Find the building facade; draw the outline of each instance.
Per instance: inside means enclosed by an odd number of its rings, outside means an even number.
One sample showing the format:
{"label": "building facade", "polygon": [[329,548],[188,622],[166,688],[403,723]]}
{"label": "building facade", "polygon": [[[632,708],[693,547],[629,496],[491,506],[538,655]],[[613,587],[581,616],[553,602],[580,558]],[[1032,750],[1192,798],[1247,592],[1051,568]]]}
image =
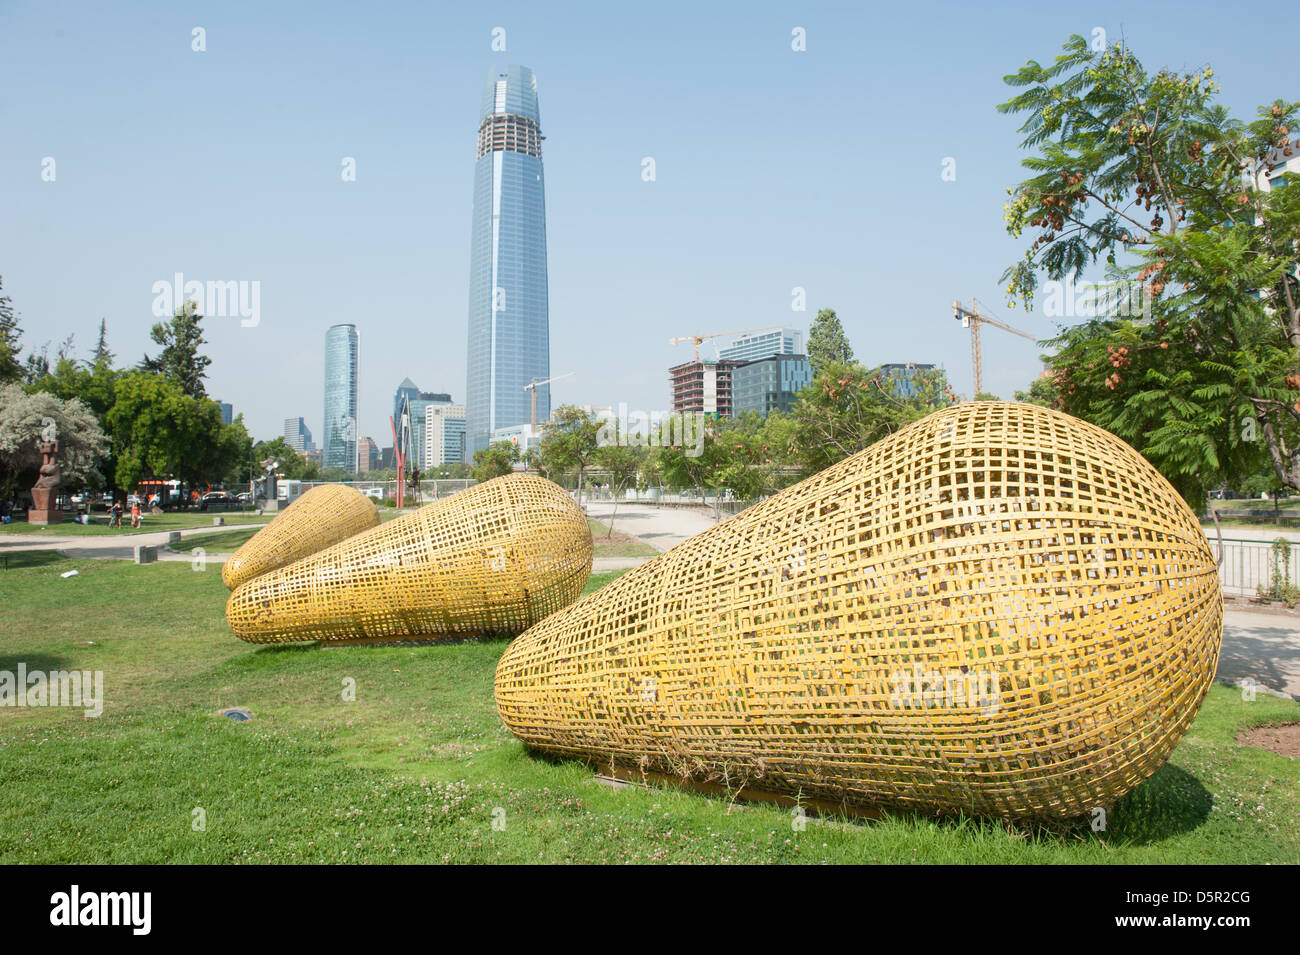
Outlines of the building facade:
{"label": "building facade", "polygon": [[217,400],[217,404],[220,406],[221,417],[223,424],[228,425],[232,424],[233,420],[233,404]]}
{"label": "building facade", "polygon": [[[494,430],[531,421],[531,396],[522,388],[533,379],[549,379],[549,327],[544,185],[537,83],[530,69],[512,65],[488,78],[481,103],[474,185],[471,239],[466,401],[467,457],[487,446]],[[538,421],[550,418],[550,386],[537,388]]]}
{"label": "building facade", "polygon": [[901,398],[909,398],[915,396],[917,392],[915,381],[916,374],[920,371],[929,371],[935,368],[935,364],[901,363],[889,363],[880,365],[879,371],[882,375],[891,380],[896,395]]}
{"label": "building facade", "polygon": [[285,418],[283,436],[287,445],[300,454],[315,449],[311,433],[302,417]]}
{"label": "building facade", "polygon": [[367,436],[360,439],[358,443],[358,474],[365,474],[378,469],[380,457],[379,445],[372,438]]}
{"label": "building facade", "polygon": [[732,373],[741,362],[723,359],[718,361],[694,361],[671,367],[669,373],[671,387],[673,412],[699,412],[726,417],[732,416]]}
{"label": "building facade", "polygon": [[791,412],[798,393],[811,384],[811,369],[806,355],[777,353],[739,366],[732,370],[732,413],[737,416],[747,411],[752,411],[764,416],[773,411]]}
{"label": "building facade", "polygon": [[733,338],[732,344],[719,350],[720,359],[749,362],[775,355],[803,355],[803,334],[801,330],[780,328],[758,333],[750,333]]}
{"label": "building facade", "polygon": [[422,462],[422,469],[427,470],[447,464],[465,463],[466,410],[464,405],[448,404],[439,404],[426,407],[424,419],[425,433]]}
{"label": "building facade", "polygon": [[354,474],[358,472],[358,394],[359,336],[355,324],[339,324],[327,329],[325,344],[324,413],[322,446],[323,468],[340,468]]}
{"label": "building facade", "polygon": [[407,468],[418,465],[423,470],[427,456],[427,416],[430,409],[452,405],[451,395],[446,393],[436,393],[416,392],[414,396],[404,394],[399,390],[399,397],[404,403],[399,409],[395,419],[400,433],[402,425],[402,415],[406,414],[409,426],[409,432],[404,450]]}

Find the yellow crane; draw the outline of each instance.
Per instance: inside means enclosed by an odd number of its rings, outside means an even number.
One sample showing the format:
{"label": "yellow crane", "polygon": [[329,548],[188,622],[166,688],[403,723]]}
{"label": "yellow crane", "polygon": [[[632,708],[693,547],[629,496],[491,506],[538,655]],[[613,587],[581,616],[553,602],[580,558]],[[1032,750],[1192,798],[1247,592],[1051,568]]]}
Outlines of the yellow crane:
{"label": "yellow crane", "polygon": [[981,305],[976,299],[972,299],[970,308],[955,299],[953,303],[954,316],[963,326],[971,329],[973,377],[973,389],[972,398],[982,393],[982,363],[979,332],[981,324],[987,324],[1036,342],[1034,336],[1000,321],[980,311]]}
{"label": "yellow crane", "polygon": [[702,341],[728,335],[734,335],[790,327],[789,323],[782,325],[773,325],[758,327],[733,330],[704,334],[697,333],[691,336],[669,338],[669,344],[674,345],[685,342],[692,342],[694,346],[694,361],[699,362],[699,346]]}
{"label": "yellow crane", "polygon": [[523,386],[523,391],[531,391],[531,434],[535,436],[537,428],[537,404],[536,400],[537,388],[575,375],[575,371],[546,379],[540,381],[533,376],[529,384]]}

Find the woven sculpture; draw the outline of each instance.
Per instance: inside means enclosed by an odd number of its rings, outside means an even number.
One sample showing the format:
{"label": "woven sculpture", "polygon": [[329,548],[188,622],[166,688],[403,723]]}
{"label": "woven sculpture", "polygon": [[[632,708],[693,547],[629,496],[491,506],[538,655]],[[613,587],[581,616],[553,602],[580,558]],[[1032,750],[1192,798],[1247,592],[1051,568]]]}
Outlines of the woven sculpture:
{"label": "woven sculpture", "polygon": [[845,805],[1010,816],[1072,816],[1109,804],[1157,769],[1187,729],[1215,673],[1222,632],[1222,600],[1215,559],[1194,515],[1165,479],[1133,449],[1106,431],[1058,412],[1027,404],[978,401],[945,408],[662,554],[525,632],[503,654],[494,683],[498,708],[506,725],[529,746],[604,764]]}
{"label": "woven sculpture", "polygon": [[249,580],[321,550],[379,524],[380,517],[376,507],[368,497],[355,489],[339,484],[318,485],[304,493],[238,549],[223,566],[222,576],[226,586],[232,589]]}
{"label": "woven sculpture", "polygon": [[593,544],[587,519],[566,492],[553,483],[532,475],[509,475],[472,487],[239,586],[227,601],[227,623],[237,635],[248,642],[321,641],[375,642],[516,634],[577,599],[592,571]]}

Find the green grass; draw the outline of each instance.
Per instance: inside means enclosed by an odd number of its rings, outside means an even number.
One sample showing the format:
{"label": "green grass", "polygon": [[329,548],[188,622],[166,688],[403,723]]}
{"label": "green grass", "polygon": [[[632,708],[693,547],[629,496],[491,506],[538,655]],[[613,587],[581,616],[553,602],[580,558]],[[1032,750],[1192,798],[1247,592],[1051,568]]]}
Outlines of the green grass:
{"label": "green grass", "polygon": [[82,525],[69,520],[57,525],[45,527],[27,524],[25,520],[6,525],[0,525],[0,532],[6,534],[64,536],[101,536],[114,535],[129,536],[133,534],[212,527],[213,517],[222,517],[226,525],[253,523],[265,523],[270,519],[251,511],[202,512],[166,512],[160,515],[144,514],[140,530],[130,528],[130,511],[124,514],[121,528],[109,528],[107,514],[96,512],[91,516],[92,524]]}
{"label": "green grass", "polygon": [[188,552],[196,548],[200,548],[209,553],[231,553],[261,530],[264,523],[229,531],[214,531],[184,534],[180,545],[175,545],[173,549],[183,552]]}
{"label": "green grass", "polygon": [[652,556],[658,554],[658,550],[638,539],[621,532],[616,518],[612,537],[608,525],[588,517],[588,522],[592,535],[596,557],[629,557]]}
{"label": "green grass", "polygon": [[[971,820],[943,821],[901,815],[874,822],[811,818],[804,832],[794,832],[788,812],[679,790],[600,787],[584,764],[533,757],[502,727],[493,705],[492,678],[504,641],[407,648],[253,647],[230,636],[222,616],[226,593],[214,566],[197,573],[188,564],[71,560],[40,552],[11,555],[10,570],[0,572],[0,670],[78,668],[104,671],[106,705],[98,720],[69,709],[0,709],[0,863],[315,862],[714,862],[1245,863],[1300,862],[1300,763],[1234,742],[1243,726],[1300,719],[1300,705],[1263,696],[1247,704],[1236,690],[1216,686],[1167,766],[1112,808],[1108,832],[1094,834],[1086,825],[1055,833]],[[214,715],[228,705],[249,707],[255,720],[237,725]],[[197,807],[206,812],[206,831],[191,828]],[[356,703],[341,699],[347,679],[355,681]]]}

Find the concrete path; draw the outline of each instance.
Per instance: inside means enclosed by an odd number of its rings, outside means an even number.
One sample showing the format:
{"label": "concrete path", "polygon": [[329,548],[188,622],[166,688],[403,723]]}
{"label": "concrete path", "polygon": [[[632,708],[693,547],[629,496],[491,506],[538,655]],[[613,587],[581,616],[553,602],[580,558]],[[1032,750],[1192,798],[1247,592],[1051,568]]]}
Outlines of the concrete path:
{"label": "concrete path", "polygon": [[609,501],[584,502],[584,508],[590,517],[607,524],[612,520],[617,532],[638,538],[650,546],[663,551],[716,524],[711,509],[688,507],[662,507],[632,503],[621,503],[614,515],[614,505]]}
{"label": "concrete path", "polygon": [[[71,558],[92,558],[133,559],[135,546],[157,546],[159,560],[192,561],[192,555],[187,552],[171,552],[167,548],[170,531],[97,535],[62,535],[54,533],[10,534],[0,537],[0,555],[13,552],[54,549],[63,556]],[[263,524],[227,524],[220,526],[204,526],[182,529],[182,548],[186,536],[234,531]],[[229,554],[209,552],[204,557],[224,559]]]}
{"label": "concrete path", "polygon": [[1225,612],[1225,631],[1217,679],[1239,686],[1249,679],[1259,687],[1300,700],[1300,614],[1268,613],[1230,609]]}

